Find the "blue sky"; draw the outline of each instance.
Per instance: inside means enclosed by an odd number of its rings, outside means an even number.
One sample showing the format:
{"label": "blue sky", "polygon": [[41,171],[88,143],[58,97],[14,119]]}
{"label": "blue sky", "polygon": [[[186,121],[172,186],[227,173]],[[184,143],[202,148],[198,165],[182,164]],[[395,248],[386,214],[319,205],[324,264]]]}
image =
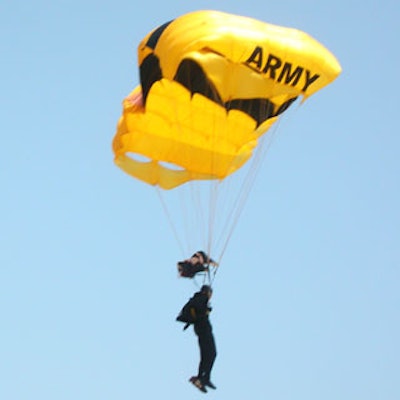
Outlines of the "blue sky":
{"label": "blue sky", "polygon": [[2,153],[0,168],[2,191],[0,237],[0,398],[8,400],[153,399],[195,399],[205,397],[186,382],[196,372],[198,357],[196,338],[190,330],[184,333],[174,319],[179,309],[196,288],[192,282],[176,278],[175,262],[182,257],[155,190],[128,177],[113,165],[111,145],[123,98],[138,82],[136,45],[149,30],[179,15],[198,9],[216,9],[304,30],[326,45],[338,58],[344,70],[340,78],[296,109],[279,127],[215,279],[212,319],[219,353],[212,376],[219,390],[206,395],[217,399],[332,400],[397,400],[400,396],[398,381],[400,366],[399,270],[400,248],[399,138],[397,121],[399,6],[398,1],[293,1],[279,2],[243,1],[159,1],[141,4],[131,1],[98,2],[86,0],[25,2],[4,0],[0,7],[1,85],[0,104]]}

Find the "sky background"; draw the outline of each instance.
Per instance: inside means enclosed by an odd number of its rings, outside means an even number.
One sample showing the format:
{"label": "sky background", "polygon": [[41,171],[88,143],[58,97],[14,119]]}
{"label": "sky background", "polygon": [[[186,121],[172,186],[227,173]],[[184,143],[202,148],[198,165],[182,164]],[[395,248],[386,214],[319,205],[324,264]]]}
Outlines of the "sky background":
{"label": "sky background", "polygon": [[133,1],[38,1],[2,0],[0,7],[1,89],[0,94],[1,154],[0,163],[1,198],[0,215],[0,399],[9,400],[197,399],[205,396],[186,382],[196,372],[198,360],[197,341],[191,329],[183,333],[174,316],[197,288],[193,282],[177,278],[175,264],[182,256],[155,190],[125,175],[113,163],[111,143],[121,111],[121,101],[138,82],[136,47],[142,37],[155,27],[182,14],[199,9],[215,9],[304,30],[320,41],[336,55],[343,68],[341,77],[296,109],[278,130],[223,259],[214,286],[212,321],[219,351],[212,377],[219,390],[205,395],[215,399],[290,400],[396,400],[400,398],[400,322],[399,313],[400,205],[399,178],[400,166],[397,109],[399,64],[400,6],[397,1],[253,1],[157,1],[140,3]]}

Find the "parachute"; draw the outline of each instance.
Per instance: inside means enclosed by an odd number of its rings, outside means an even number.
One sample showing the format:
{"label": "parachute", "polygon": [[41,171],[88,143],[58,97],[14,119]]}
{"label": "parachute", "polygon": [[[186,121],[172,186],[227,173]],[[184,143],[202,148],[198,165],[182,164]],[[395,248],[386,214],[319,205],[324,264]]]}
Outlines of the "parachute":
{"label": "parachute", "polygon": [[[147,34],[138,46],[138,57],[140,84],[123,100],[123,110],[113,142],[114,160],[117,166],[133,177],[164,191],[172,191],[193,183],[204,191],[201,182],[211,182],[215,186],[234,176],[254,157],[261,140],[284,112],[299,98],[304,100],[333,81],[341,73],[341,67],[333,54],[309,35],[296,29],[277,26],[246,17],[233,15],[217,11],[197,11],[179,17],[162,25]],[[209,254],[212,246],[209,238],[207,243],[196,243],[194,247],[206,249]],[[209,224],[208,231],[214,229]]]}

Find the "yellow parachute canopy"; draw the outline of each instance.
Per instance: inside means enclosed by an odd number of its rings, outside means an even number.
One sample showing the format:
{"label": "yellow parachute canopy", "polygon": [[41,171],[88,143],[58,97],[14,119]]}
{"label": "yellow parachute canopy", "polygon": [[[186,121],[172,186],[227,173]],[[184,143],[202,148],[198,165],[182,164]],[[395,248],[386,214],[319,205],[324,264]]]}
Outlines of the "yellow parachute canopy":
{"label": "yellow parachute canopy", "polygon": [[265,133],[285,110],[300,96],[305,99],[334,80],[341,73],[341,67],[335,57],[323,46],[307,34],[295,29],[280,27],[245,17],[214,11],[199,11],[184,15],[159,27],[151,32],[143,39],[138,48],[141,84],[123,101],[123,111],[113,143],[116,164],[127,173],[149,184],[168,190],[192,180],[223,179],[237,170],[251,157],[261,135]]}

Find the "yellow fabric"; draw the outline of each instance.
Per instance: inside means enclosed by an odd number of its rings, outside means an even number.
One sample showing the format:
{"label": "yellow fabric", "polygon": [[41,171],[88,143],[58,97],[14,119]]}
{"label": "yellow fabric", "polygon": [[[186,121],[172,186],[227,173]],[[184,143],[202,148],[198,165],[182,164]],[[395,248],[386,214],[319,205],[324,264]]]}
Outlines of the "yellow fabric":
{"label": "yellow fabric", "polygon": [[[249,18],[213,11],[199,11],[181,16],[170,23],[161,34],[154,49],[148,46],[148,41],[154,31],[150,32],[141,42],[138,49],[139,66],[151,53],[158,58],[163,77],[151,86],[144,105],[140,102],[141,86],[137,87],[123,102],[123,111],[113,143],[116,164],[129,174],[151,185],[158,185],[164,189],[171,189],[190,180],[213,179],[222,179],[240,168],[251,156],[259,136],[266,132],[279,116],[274,116],[258,125],[251,116],[240,110],[230,109],[198,93],[192,94],[187,88],[173,79],[182,60],[193,60],[199,65],[217,90],[223,104],[236,99],[267,99],[274,104],[275,112],[283,104],[299,96],[306,98],[331,82],[339,75],[341,68],[334,56],[313,38],[298,30],[275,26]],[[147,159],[137,159],[136,154]]]}

